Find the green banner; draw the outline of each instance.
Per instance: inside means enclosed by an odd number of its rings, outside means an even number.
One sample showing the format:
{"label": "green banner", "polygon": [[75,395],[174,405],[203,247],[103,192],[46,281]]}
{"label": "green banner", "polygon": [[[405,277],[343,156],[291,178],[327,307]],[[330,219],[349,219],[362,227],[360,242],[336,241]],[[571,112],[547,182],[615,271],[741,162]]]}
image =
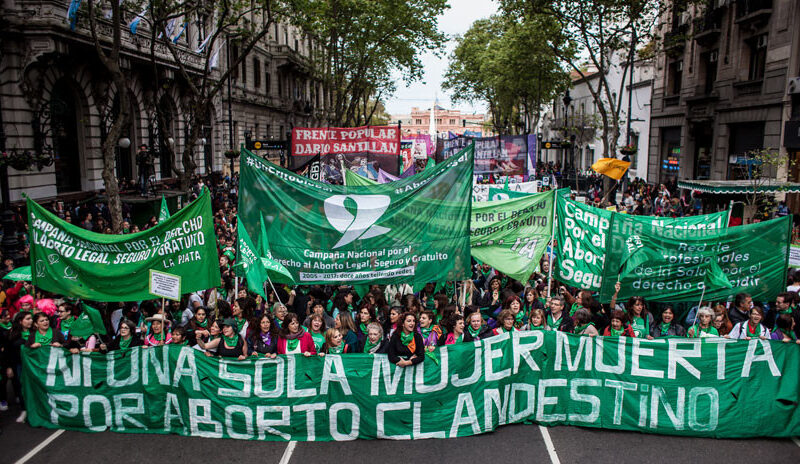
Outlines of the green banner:
{"label": "green banner", "polygon": [[538,265],[551,237],[555,191],[550,191],[539,194],[526,194],[520,198],[499,201],[477,202],[472,205],[471,236],[472,256],[521,282],[526,282]]}
{"label": "green banner", "polygon": [[[556,279],[571,286],[594,291],[601,290],[604,265],[606,257],[606,241],[614,218],[615,230],[624,236],[634,234],[641,229],[651,226],[661,227],[667,235],[672,235],[673,230],[719,229],[727,227],[728,212],[724,211],[712,214],[679,218],[667,218],[616,213],[571,200],[566,197],[559,195],[557,200],[556,259],[554,263],[554,275]],[[614,286],[615,280],[609,285]]]}
{"label": "green banner", "polygon": [[368,186],[379,185],[378,182],[359,175],[349,169],[345,169],[344,177],[344,181],[345,185],[349,187],[362,186]]}
{"label": "green banner", "polygon": [[763,340],[661,338],[653,340],[623,337],[585,337],[559,332],[536,331],[507,333],[474,343],[450,345],[436,349],[436,361],[429,356],[419,365],[399,369],[384,356],[359,354],[315,356],[290,355],[241,361],[208,357],[191,348],[171,345],[78,355],[59,348],[24,349],[22,384],[31,426],[96,432],[165,433],[216,438],[316,441],[386,438],[393,439],[447,438],[487,433],[504,424],[533,421],[548,425],[562,424],[676,435],[734,438],[753,437],[788,437],[800,434],[800,345]]}
{"label": "green banner", "polygon": [[[607,257],[603,274],[600,300],[607,303],[612,297],[616,280],[628,255],[636,256],[646,252],[647,259],[637,259],[634,268],[623,273],[619,301],[639,295],[650,301],[675,302],[698,302],[705,289],[704,299],[711,301],[731,299],[738,292],[750,293],[754,301],[772,301],[785,287],[792,222],[791,215],[770,221],[728,228],[667,228],[656,224],[639,227],[629,232],[612,224],[607,246]],[[641,243],[641,249],[628,253],[632,242]],[[720,282],[706,289],[706,282]],[[725,276],[732,288],[721,282]],[[614,215],[612,222],[618,221],[622,215]],[[720,268],[724,276],[719,276]]]}
{"label": "green banner", "polygon": [[387,184],[354,187],[325,184],[301,177],[263,160],[247,151],[243,150],[239,205],[239,217],[251,236],[255,236],[260,215],[263,210],[272,255],[288,269],[298,284],[351,283],[427,282],[460,280],[470,277],[469,225],[471,204],[470,198],[474,148],[471,146],[429,171]]}
{"label": "green banner", "polygon": [[272,257],[266,238],[266,230],[264,229],[262,216],[259,239],[260,245],[257,252],[245,227],[238,228],[237,255],[236,262],[233,268],[237,276],[245,277],[248,289],[266,298],[264,287],[269,278],[276,281],[275,276],[279,275],[283,279],[292,279],[291,274],[283,265]]}
{"label": "green banner", "polygon": [[181,290],[186,293],[218,286],[221,279],[217,262],[216,243],[209,194],[206,189],[198,199],[156,226],[138,233],[121,235],[111,235],[95,233],[65,222],[28,198],[31,264],[33,269],[33,285],[54,293],[97,301],[134,301],[152,298],[149,292],[149,273],[151,269],[181,276],[183,284]]}
{"label": "green banner", "polygon": [[506,188],[489,187],[488,192],[488,197],[490,201],[503,200],[508,199],[521,198],[536,193],[530,193],[522,191],[517,191]]}

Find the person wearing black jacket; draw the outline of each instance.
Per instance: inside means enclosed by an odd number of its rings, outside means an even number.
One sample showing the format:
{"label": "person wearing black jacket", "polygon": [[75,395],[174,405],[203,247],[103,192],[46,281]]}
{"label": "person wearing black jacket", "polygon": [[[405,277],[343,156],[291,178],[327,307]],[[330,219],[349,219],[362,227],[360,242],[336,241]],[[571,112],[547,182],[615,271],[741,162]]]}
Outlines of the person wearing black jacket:
{"label": "person wearing black jacket", "polygon": [[258,320],[258,324],[253,329],[247,340],[249,350],[253,356],[264,355],[268,357],[275,357],[277,352],[277,327],[273,323],[270,315],[265,312]]}
{"label": "person wearing black jacket", "polygon": [[387,349],[388,360],[399,367],[405,367],[418,364],[424,361],[425,353],[425,349],[424,342],[421,335],[416,331],[417,323],[417,317],[412,313],[405,313],[399,318],[400,326],[394,333],[390,339]]}
{"label": "person wearing black jacket", "polygon": [[64,345],[65,341],[63,335],[60,330],[51,328],[50,319],[47,314],[41,312],[34,315],[34,328],[30,332],[28,338],[25,342],[25,345],[31,348],[38,348],[44,346],[49,346],[60,347]]}
{"label": "person wearing black jacket", "polygon": [[385,354],[390,340],[383,336],[383,330],[380,324],[376,322],[372,322],[367,325],[367,335],[363,340],[359,340],[358,344],[352,352],[354,353],[375,354]]}
{"label": "person wearing black jacket", "polygon": [[491,332],[491,328],[485,325],[481,314],[479,310],[473,310],[472,312],[468,312],[466,318],[466,330],[464,334],[463,342],[471,342],[485,338]]}
{"label": "person wearing black jacket", "polygon": [[547,330],[555,330],[565,332],[572,333],[574,327],[574,323],[572,319],[566,311],[564,311],[565,301],[563,297],[559,295],[551,297],[548,311],[546,312],[545,323]]}
{"label": "person wearing black jacket", "polygon": [[734,326],[739,323],[748,321],[750,317],[749,313],[752,305],[752,299],[750,295],[746,293],[739,293],[735,295],[733,307],[729,309],[729,319]]}
{"label": "person wearing black jacket", "polygon": [[131,319],[124,319],[120,321],[119,330],[119,335],[117,336],[103,349],[103,345],[100,346],[101,351],[114,351],[122,349],[131,348],[144,345],[141,337],[136,334],[136,325]]}

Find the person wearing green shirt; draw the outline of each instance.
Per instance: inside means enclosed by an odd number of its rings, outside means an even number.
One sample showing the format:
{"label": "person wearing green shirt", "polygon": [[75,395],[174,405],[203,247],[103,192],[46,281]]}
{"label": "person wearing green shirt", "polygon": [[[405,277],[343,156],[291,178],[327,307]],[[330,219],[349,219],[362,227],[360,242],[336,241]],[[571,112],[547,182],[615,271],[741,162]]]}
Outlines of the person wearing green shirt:
{"label": "person wearing green shirt", "polygon": [[320,353],[325,341],[326,324],[322,315],[314,313],[309,317],[308,330],[313,340],[315,348]]}
{"label": "person wearing green shirt", "polygon": [[73,306],[67,303],[63,303],[58,306],[57,310],[58,320],[58,327],[60,331],[65,338],[67,337],[71,328],[72,324],[76,319],[72,312]]}
{"label": "person wearing green shirt", "polygon": [[719,337],[719,332],[712,326],[713,312],[710,307],[704,306],[697,311],[697,322],[688,329],[687,336],[690,338],[713,337]]}
{"label": "person wearing green shirt", "polygon": [[647,309],[646,302],[642,297],[635,296],[630,298],[626,306],[626,308],[630,322],[631,327],[636,338],[642,338],[653,339],[650,328],[654,325],[654,319]]}

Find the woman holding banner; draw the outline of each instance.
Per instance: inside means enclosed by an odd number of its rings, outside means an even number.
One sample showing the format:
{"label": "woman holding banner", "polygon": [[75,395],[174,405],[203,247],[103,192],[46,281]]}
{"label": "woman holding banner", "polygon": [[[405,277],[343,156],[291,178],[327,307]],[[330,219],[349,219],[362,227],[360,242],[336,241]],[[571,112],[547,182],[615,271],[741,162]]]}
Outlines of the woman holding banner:
{"label": "woman holding banner", "polygon": [[681,337],[685,337],[685,328],[676,322],[674,311],[672,306],[666,306],[662,312],[660,322],[657,324],[653,324],[650,328],[650,332],[651,338],[657,338],[673,336]]}
{"label": "woman holding banner", "polygon": [[524,327],[523,325],[523,330],[546,330],[545,320],[546,316],[544,310],[537,308],[535,308],[530,311],[529,315],[528,322]]}
{"label": "woman holding banner", "polygon": [[[388,344],[387,353],[389,361],[399,367],[405,367],[418,364],[424,361],[425,353],[425,347],[424,342],[420,333],[416,331],[417,323],[417,318],[415,314],[411,313],[404,313],[400,318],[400,327],[394,333],[390,339]],[[461,323],[463,330],[463,317]]]}
{"label": "woman holding banner", "polygon": [[623,310],[616,309],[611,312],[610,324],[603,333],[603,336],[618,336],[635,337],[634,333],[628,322],[627,314]]}
{"label": "woman holding banner", "polygon": [[591,313],[585,308],[580,308],[575,313],[573,317],[574,323],[575,324],[574,333],[580,335],[592,336],[592,337],[600,335],[592,320]]}
{"label": "woman holding banner", "polygon": [[27,417],[27,413],[25,407],[20,379],[22,369],[21,352],[21,346],[28,340],[33,329],[33,319],[31,313],[27,311],[21,311],[14,315],[11,329],[2,351],[3,367],[6,371],[6,377],[11,379],[13,388],[20,405],[22,412],[15,422],[23,423]]}
{"label": "woman holding banner", "polygon": [[690,338],[713,337],[718,337],[719,333],[715,327],[714,329],[712,322],[714,314],[710,307],[704,306],[697,311],[697,315],[698,321],[688,329],[687,336]]}
{"label": "woman holding banner", "polygon": [[346,311],[344,312],[340,312],[335,318],[335,328],[339,329],[344,339],[344,344],[351,346],[355,346],[361,338],[356,332],[355,323],[350,312]]}
{"label": "woman holding banner", "polygon": [[64,343],[64,337],[58,329],[54,331],[50,324],[50,319],[47,314],[40,312],[35,314],[33,318],[35,330],[31,331],[25,345],[33,349],[45,346],[61,347]]}
{"label": "woman holding banner", "polygon": [[726,338],[741,339],[749,340],[754,339],[758,339],[765,340],[770,339],[770,331],[761,323],[764,319],[764,312],[762,307],[755,305],[751,308],[748,320],[736,324]]}
{"label": "woman holding banner", "polygon": [[356,334],[359,340],[362,340],[367,337],[368,325],[375,320],[375,316],[370,304],[365,303],[360,306],[357,315],[357,321]]}
{"label": "woman holding banner", "polygon": [[368,354],[374,354],[385,353],[389,341],[383,337],[383,331],[381,325],[376,322],[372,322],[367,327],[367,336],[363,343],[353,352]]}
{"label": "woman holding banner", "polygon": [[650,330],[654,323],[654,319],[647,309],[646,303],[643,297],[634,296],[630,298],[626,306],[626,309],[632,330],[637,338],[646,338],[650,339],[654,338],[650,334]]}
{"label": "woman holding banner", "polygon": [[478,307],[474,306],[467,306],[465,309],[467,314],[466,319],[466,331],[464,334],[464,342],[470,342],[484,338],[489,330],[485,325],[483,318]]}
{"label": "woman holding banner", "polygon": [[146,322],[150,323],[150,329],[144,340],[145,346],[158,346],[171,343],[171,335],[167,329],[168,321],[164,313],[163,312],[159,312],[150,317],[146,318]]}
{"label": "woman holding banner", "polygon": [[467,342],[468,335],[465,331],[464,317],[459,314],[454,314],[449,320],[447,328],[448,333],[446,334],[445,345]]}
{"label": "woman holding banner", "polygon": [[419,315],[420,332],[424,341],[425,346],[427,351],[433,351],[439,344],[442,340],[442,331],[439,325],[434,325],[434,313],[430,311],[424,311]]}
{"label": "woman holding banner", "polygon": [[248,353],[246,344],[241,336],[236,330],[237,324],[234,318],[227,318],[222,323],[222,337],[205,342],[199,337],[197,343],[201,348],[206,349],[216,348],[217,355],[228,358],[236,358],[240,360],[244,360]]}
{"label": "woman holding banner", "polygon": [[248,351],[254,356],[264,355],[273,358],[276,356],[277,348],[277,331],[275,326],[272,322],[270,314],[264,314],[256,320],[258,330],[253,330],[247,340],[248,347]]}
{"label": "woman holding banner", "polygon": [[144,345],[142,339],[136,335],[136,324],[132,321],[128,319],[124,319],[120,321],[119,328],[119,334],[107,345],[106,350],[109,351],[113,351],[131,348]]}
{"label": "woman holding banner", "polygon": [[343,337],[341,332],[339,329],[331,328],[325,332],[325,342],[319,352],[320,355],[329,354],[342,354],[351,352],[351,347],[343,342]]}
{"label": "woman holding banner", "polygon": [[277,354],[302,354],[305,356],[310,356],[317,353],[313,338],[309,332],[303,330],[295,313],[287,313],[284,319],[284,322],[278,337]]}
{"label": "woman holding banner", "polygon": [[319,353],[325,341],[325,334],[327,325],[322,315],[314,313],[308,318],[309,322],[307,326],[308,332],[311,334],[315,348]]}

